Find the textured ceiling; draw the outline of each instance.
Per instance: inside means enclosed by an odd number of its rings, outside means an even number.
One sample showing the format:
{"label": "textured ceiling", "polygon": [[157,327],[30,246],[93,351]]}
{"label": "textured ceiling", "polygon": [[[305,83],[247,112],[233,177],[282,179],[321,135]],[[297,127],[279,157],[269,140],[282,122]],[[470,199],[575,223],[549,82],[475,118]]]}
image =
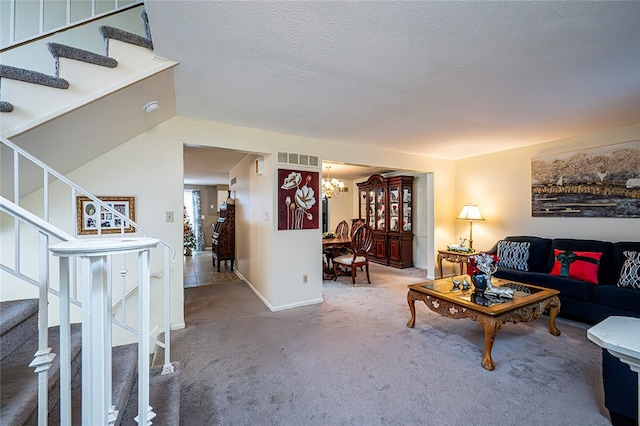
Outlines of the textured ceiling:
{"label": "textured ceiling", "polygon": [[321,139],[454,159],[553,140],[640,122],[640,2],[546,2],[368,1],[267,2],[146,0],[156,54],[180,62],[174,73],[178,114],[213,121]]}

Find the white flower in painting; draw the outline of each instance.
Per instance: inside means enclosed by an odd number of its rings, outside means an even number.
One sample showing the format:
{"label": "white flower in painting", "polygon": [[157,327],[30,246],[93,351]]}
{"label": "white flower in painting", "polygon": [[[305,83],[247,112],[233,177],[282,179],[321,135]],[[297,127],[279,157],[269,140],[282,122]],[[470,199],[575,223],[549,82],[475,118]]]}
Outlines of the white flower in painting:
{"label": "white flower in painting", "polygon": [[295,197],[295,201],[298,206],[303,209],[306,210],[310,209],[316,202],[315,195],[313,189],[308,187],[309,186],[305,185],[296,191]]}
{"label": "white flower in painting", "polygon": [[291,189],[297,187],[301,183],[302,179],[301,174],[296,172],[291,172],[288,176],[284,181],[283,185],[280,187],[283,189]]}

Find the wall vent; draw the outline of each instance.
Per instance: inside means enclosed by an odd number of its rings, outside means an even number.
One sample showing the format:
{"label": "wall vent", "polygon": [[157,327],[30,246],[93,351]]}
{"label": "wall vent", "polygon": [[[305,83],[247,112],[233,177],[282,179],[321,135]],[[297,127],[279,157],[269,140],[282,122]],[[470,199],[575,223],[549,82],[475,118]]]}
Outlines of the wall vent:
{"label": "wall vent", "polygon": [[230,182],[231,182],[230,185],[232,186],[236,184],[237,178],[235,177],[233,177]]}
{"label": "wall vent", "polygon": [[277,152],[277,162],[280,163],[300,165],[304,166],[319,167],[319,159],[317,156],[313,156],[305,154],[293,153],[281,152]]}

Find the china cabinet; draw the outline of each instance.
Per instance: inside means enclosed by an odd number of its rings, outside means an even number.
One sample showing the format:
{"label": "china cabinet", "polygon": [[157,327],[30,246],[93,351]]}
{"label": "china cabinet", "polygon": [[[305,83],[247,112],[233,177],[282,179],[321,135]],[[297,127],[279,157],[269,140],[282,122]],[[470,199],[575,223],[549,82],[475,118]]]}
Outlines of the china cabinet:
{"label": "china cabinet", "polygon": [[374,242],[372,251],[370,255],[372,261],[400,268],[413,267],[412,232],[413,221],[412,212],[412,200],[413,176],[395,176],[386,178],[378,174],[369,177],[367,181],[358,183],[359,191],[359,217],[374,229]]}

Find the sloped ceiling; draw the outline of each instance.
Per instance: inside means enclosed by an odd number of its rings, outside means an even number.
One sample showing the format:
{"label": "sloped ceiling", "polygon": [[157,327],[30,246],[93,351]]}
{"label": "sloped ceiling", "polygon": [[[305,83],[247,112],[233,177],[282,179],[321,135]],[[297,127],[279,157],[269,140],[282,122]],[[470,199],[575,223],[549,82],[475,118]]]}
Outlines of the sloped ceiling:
{"label": "sloped ceiling", "polygon": [[549,141],[640,122],[640,2],[592,2],[578,1],[546,2],[400,1],[236,2],[146,0],[156,54],[181,62],[174,72],[178,114],[213,121],[321,139],[454,159]]}

